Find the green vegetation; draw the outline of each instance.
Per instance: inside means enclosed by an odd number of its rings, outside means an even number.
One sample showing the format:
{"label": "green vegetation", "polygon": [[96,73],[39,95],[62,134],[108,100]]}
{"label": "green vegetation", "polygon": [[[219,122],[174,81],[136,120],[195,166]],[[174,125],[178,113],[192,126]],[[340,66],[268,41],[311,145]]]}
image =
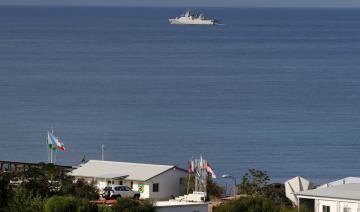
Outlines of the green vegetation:
{"label": "green vegetation", "polygon": [[258,170],[254,169],[249,169],[249,171],[243,176],[241,184],[239,186],[239,190],[241,194],[258,195],[263,195],[265,190],[264,189],[267,185],[270,180],[270,178],[265,171]]}
{"label": "green vegetation", "polygon": [[[98,191],[93,183],[89,183],[83,180],[74,181],[74,178],[63,174],[62,170],[51,164],[41,164],[39,167],[35,167],[23,172],[4,173],[0,173],[0,212],[106,212],[156,212],[152,202],[135,200],[127,198],[119,198],[114,206],[98,206],[89,202],[89,200],[98,199]],[[213,210],[216,212],[294,212],[298,210],[292,207],[291,203],[285,196],[285,189],[283,184],[273,184],[269,185],[270,178],[265,171],[250,169],[243,177],[241,183],[238,185],[240,194],[246,194],[247,196],[236,199],[223,203]],[[207,186],[208,198],[213,199],[220,198],[223,193],[223,188],[216,184],[211,177],[207,177]],[[184,183],[190,187],[187,188],[191,193],[194,188],[194,176],[190,176]],[[299,212],[307,212],[308,210],[301,208]]]}
{"label": "green vegetation", "polygon": [[144,201],[142,202],[138,201],[128,198],[118,198],[117,203],[112,207],[112,211],[115,212],[154,212],[156,211],[153,205],[150,201]]}
{"label": "green vegetation", "polygon": [[[239,189],[239,193],[247,196],[238,198],[224,203],[217,207],[214,211],[217,212],[293,212],[297,211],[297,208],[293,208],[291,202],[286,198],[285,193],[285,188],[283,184],[273,184],[269,185],[270,178],[265,171],[258,170],[254,169],[249,169],[247,173],[243,177],[241,182],[238,186]],[[306,212],[309,210],[302,208],[299,212]]]}
{"label": "green vegetation", "polygon": [[8,173],[0,173],[0,211],[4,211],[4,207],[5,209],[8,205],[12,195],[12,189],[10,183],[11,175]]}
{"label": "green vegetation", "polygon": [[[155,209],[150,201],[141,201],[124,198],[119,199],[115,205],[111,206],[98,206],[89,202],[89,200],[99,199],[98,191],[93,183],[89,183],[83,180],[79,180],[75,181],[73,177],[65,175],[63,170],[51,164],[39,164],[39,167],[34,167],[22,172],[8,172],[0,173],[0,212],[155,212]],[[10,183],[11,181],[18,183]]]}
{"label": "green vegetation", "polygon": [[98,207],[94,204],[90,204],[89,201],[71,196],[54,196],[49,198],[48,198],[46,202],[45,203],[45,212],[63,212],[67,211],[72,212],[72,211],[81,212],[96,212],[98,211]]}
{"label": "green vegetation", "polygon": [[245,197],[234,200],[233,200],[221,205],[217,208],[216,207],[215,212],[277,212],[277,209],[274,203],[274,202],[269,199],[262,197]]}

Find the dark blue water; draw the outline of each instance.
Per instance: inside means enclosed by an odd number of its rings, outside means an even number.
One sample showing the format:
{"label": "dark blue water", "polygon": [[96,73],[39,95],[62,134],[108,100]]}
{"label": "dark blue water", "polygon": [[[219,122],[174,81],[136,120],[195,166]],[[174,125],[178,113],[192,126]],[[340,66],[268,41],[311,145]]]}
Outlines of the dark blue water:
{"label": "dark blue water", "polygon": [[100,159],[100,144],[105,144],[105,159],[111,160],[174,164],[185,167],[189,158],[201,154],[211,162],[218,175],[228,173],[240,177],[249,167],[267,170],[275,182],[299,175],[321,182],[347,176],[360,176],[360,10],[344,9],[241,9],[199,8],[201,12],[223,20],[224,25],[215,27],[173,26],[168,24],[167,19],[179,15],[185,8],[132,8],[0,7],[0,160],[31,161],[43,161],[47,159],[45,141],[46,131],[52,127],[67,146],[68,152],[59,156],[58,161],[64,164],[77,164],[84,153],[88,159]]}

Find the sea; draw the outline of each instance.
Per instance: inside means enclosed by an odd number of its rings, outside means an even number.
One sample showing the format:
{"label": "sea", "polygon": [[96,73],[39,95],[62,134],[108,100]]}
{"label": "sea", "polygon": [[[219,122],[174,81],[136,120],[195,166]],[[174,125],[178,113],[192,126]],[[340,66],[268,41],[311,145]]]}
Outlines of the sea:
{"label": "sea", "polygon": [[46,140],[47,132],[52,130],[66,146],[66,152],[57,153],[57,164],[78,165],[84,156],[88,159],[101,159],[103,144],[105,160],[178,165],[186,170],[189,159],[201,156],[209,161],[220,181],[221,174],[230,174],[240,179],[251,168],[267,171],[272,182],[280,182],[299,175],[317,183],[323,183],[345,177],[360,176],[360,9],[258,8],[191,8],[195,11],[221,20],[221,26],[177,26],[168,24],[168,18],[179,16],[186,8],[172,7],[85,7],[1,6],[0,11],[0,160],[39,162],[48,160]]}

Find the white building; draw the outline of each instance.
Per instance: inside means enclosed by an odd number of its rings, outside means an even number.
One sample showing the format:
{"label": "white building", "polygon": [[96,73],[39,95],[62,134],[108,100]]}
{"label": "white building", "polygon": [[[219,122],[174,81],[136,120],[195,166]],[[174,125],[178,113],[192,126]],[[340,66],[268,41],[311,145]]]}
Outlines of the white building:
{"label": "white building", "polygon": [[89,182],[94,182],[100,190],[109,184],[126,185],[132,188],[132,189],[140,192],[140,198],[148,198],[160,200],[163,200],[178,196],[184,193],[185,190],[184,179],[187,175],[187,171],[172,165],[161,165],[123,162],[92,160],[91,160],[84,164],[83,164],[78,168],[69,173],[69,175],[73,176],[77,179],[82,178]]}
{"label": "white building", "polygon": [[185,202],[175,201],[169,200],[171,201],[163,201],[155,202],[154,206],[155,206],[157,212],[208,212],[208,203],[206,202]]}
{"label": "white building", "polygon": [[305,191],[297,193],[300,208],[301,207],[307,207],[310,211],[319,212],[360,212],[360,184],[354,183],[350,183],[348,184],[336,185],[329,187],[324,187]]}
{"label": "white building", "polygon": [[289,180],[284,183],[285,187],[285,192],[286,196],[294,205],[298,205],[298,199],[296,195],[296,193],[308,190],[314,188],[313,184],[308,180],[302,177],[298,176]]}
{"label": "white building", "polygon": [[345,178],[331,182],[324,184],[316,188],[319,188],[330,187],[339,185],[352,183],[356,183],[360,184],[360,177],[347,177]]}

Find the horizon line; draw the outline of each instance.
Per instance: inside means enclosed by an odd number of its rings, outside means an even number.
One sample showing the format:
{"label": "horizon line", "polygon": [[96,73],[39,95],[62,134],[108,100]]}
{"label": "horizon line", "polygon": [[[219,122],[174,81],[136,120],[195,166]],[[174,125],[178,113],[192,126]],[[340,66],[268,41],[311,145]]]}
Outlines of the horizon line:
{"label": "horizon line", "polygon": [[237,9],[241,8],[246,9],[360,9],[360,6],[353,7],[331,6],[206,6],[198,5],[186,6],[176,5],[170,6],[154,5],[156,6],[150,5],[100,5],[95,4],[91,5],[73,4],[53,4],[55,5],[49,4],[1,4],[0,2],[0,7],[102,7],[109,8],[107,7],[130,8],[227,8],[231,9],[232,8]]}

